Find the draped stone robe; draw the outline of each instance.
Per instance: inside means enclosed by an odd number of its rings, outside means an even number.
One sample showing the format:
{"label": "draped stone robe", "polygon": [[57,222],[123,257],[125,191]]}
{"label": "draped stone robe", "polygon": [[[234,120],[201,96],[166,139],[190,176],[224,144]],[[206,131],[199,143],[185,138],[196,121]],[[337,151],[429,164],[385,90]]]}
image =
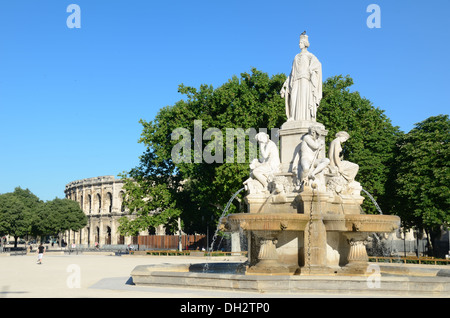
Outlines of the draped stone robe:
{"label": "draped stone robe", "polygon": [[298,54],[296,56],[293,63],[291,72],[285,83],[284,87],[287,93],[285,97],[286,101],[286,111],[287,119],[289,120],[302,121],[300,120],[316,121],[316,113],[322,97],[322,66],[318,59],[311,53],[306,51]]}

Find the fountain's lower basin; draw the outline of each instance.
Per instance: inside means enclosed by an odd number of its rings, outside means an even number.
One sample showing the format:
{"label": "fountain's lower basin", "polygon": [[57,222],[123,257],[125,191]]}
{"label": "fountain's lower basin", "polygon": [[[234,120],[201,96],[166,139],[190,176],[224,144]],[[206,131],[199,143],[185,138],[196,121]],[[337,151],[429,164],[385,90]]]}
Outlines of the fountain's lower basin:
{"label": "fountain's lower basin", "polygon": [[[335,275],[314,275],[310,276],[296,275],[248,275],[240,274],[245,263],[239,262],[225,262],[221,263],[187,264],[141,265],[136,267],[131,274],[135,286],[149,286],[210,289],[262,293],[278,293],[296,295],[352,296],[359,295],[363,296],[398,297],[450,297],[450,270],[443,266],[437,267],[414,265],[370,264],[370,266],[380,271],[373,271],[373,275],[367,277],[333,274]],[[209,272],[202,272],[208,264]],[[233,274],[232,269],[237,270]],[[399,276],[399,270],[403,273]]]}
{"label": "fountain's lower basin", "polygon": [[248,259],[244,262],[210,262],[202,264],[168,264],[156,266],[152,265],[136,267],[131,274],[134,284],[138,286],[150,286],[211,289],[263,293],[281,293],[285,295],[363,296],[396,297],[450,297],[450,270],[446,269],[416,266],[369,263],[365,245],[366,238],[373,233],[389,233],[399,228],[400,220],[397,216],[382,215],[321,213],[244,213],[228,215],[223,222],[224,230],[233,232],[243,230],[248,239]]}

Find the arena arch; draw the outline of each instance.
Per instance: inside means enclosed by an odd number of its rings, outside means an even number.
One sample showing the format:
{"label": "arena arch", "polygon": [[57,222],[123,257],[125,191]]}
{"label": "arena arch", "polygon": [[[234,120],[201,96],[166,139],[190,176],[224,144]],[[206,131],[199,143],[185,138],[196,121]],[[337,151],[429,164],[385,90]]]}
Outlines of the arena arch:
{"label": "arena arch", "polygon": [[102,203],[102,199],[100,194],[98,192],[95,197],[96,198],[94,208],[95,212],[101,213]]}
{"label": "arena arch", "polygon": [[89,193],[88,198],[88,212],[89,214],[92,213],[92,197]]}
{"label": "arena arch", "polygon": [[110,213],[112,213],[113,198],[111,192],[107,192],[106,198],[107,202],[106,201],[107,211]]}

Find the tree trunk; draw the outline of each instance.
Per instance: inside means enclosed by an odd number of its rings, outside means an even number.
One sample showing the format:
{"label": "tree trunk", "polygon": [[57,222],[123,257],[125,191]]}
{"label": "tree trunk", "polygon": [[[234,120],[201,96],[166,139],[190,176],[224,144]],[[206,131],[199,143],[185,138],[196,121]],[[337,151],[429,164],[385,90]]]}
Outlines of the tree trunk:
{"label": "tree trunk", "polygon": [[0,239],[0,244],[1,248],[0,253],[4,252],[5,245],[5,241],[3,236],[1,236]]}
{"label": "tree trunk", "polygon": [[434,243],[435,234],[433,230],[431,229],[425,229],[425,231],[427,235],[427,239],[428,251],[427,251],[428,256],[434,257],[435,256]]}

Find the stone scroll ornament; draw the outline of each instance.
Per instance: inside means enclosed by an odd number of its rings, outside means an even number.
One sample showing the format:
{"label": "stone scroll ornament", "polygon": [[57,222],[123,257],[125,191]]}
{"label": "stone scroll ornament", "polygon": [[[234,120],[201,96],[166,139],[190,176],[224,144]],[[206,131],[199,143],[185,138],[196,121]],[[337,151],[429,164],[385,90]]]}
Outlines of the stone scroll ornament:
{"label": "stone scroll ornament", "polygon": [[290,74],[286,80],[280,92],[281,97],[285,99],[287,121],[316,121],[317,109],[322,98],[322,66],[317,57],[307,50],[310,44],[307,36],[304,31],[300,36],[299,46],[302,51],[295,56]]}
{"label": "stone scroll ornament", "polygon": [[250,165],[250,178],[244,182],[244,186],[249,193],[260,193],[268,191],[269,182],[273,180],[274,174],[280,172],[281,163],[280,162],[279,151],[277,145],[270,139],[268,134],[262,132],[255,135],[255,138],[259,144],[260,154],[260,159],[254,159]]}

